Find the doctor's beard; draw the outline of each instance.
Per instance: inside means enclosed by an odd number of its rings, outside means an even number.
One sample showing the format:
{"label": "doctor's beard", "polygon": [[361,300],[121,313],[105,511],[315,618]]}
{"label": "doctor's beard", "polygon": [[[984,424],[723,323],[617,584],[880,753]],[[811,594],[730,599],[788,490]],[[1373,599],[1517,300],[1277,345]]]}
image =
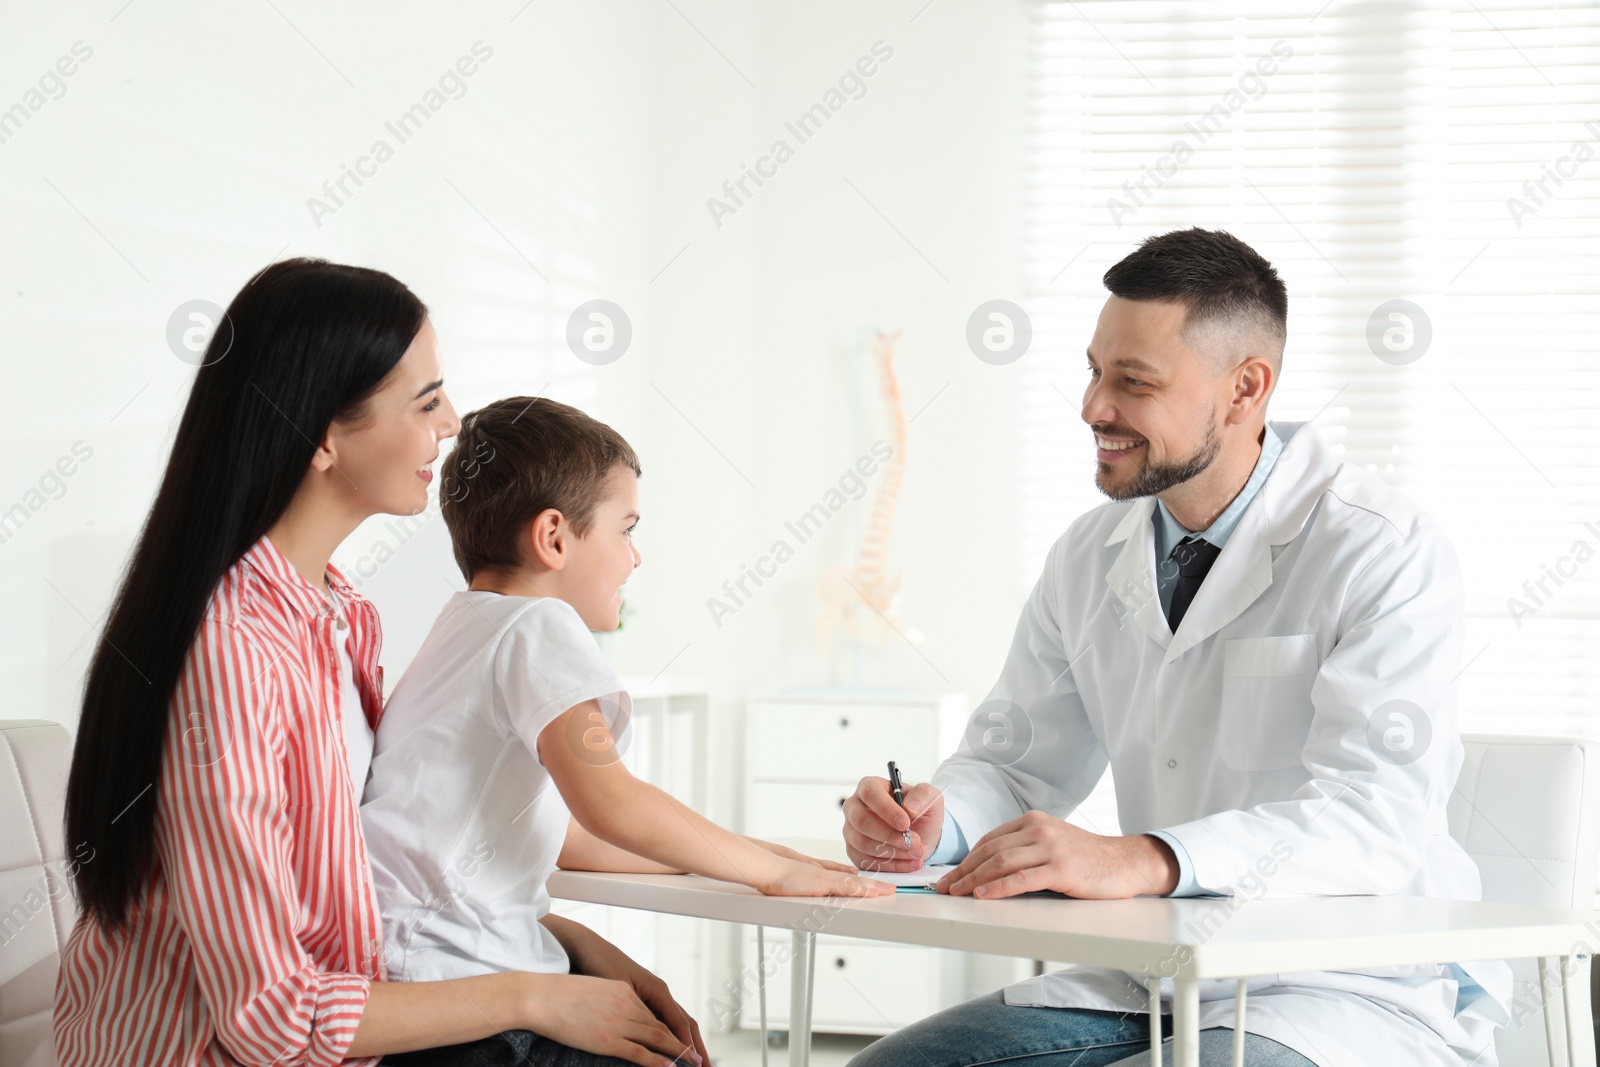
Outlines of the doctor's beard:
{"label": "doctor's beard", "polygon": [[[1214,462],[1220,451],[1221,444],[1215,429],[1215,408],[1206,422],[1206,436],[1200,446],[1189,456],[1180,460],[1159,464],[1143,461],[1132,479],[1124,485],[1107,483],[1107,476],[1112,469],[1110,464],[1097,463],[1096,486],[1112,500],[1126,500],[1155,495],[1186,482],[1204,472]],[[1137,436],[1127,431],[1111,431],[1123,433],[1127,436]]]}

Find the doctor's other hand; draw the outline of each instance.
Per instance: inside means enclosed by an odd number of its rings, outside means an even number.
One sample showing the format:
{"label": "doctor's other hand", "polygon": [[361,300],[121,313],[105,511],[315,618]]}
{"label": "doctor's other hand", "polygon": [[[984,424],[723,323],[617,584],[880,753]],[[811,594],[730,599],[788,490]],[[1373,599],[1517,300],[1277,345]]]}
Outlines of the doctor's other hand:
{"label": "doctor's other hand", "polygon": [[1046,889],[1082,899],[1123,899],[1141,895],[1169,895],[1178,885],[1179,865],[1169,845],[1151,835],[1101,836],[1036,809],[993,830],[979,840],[955,869],[945,874],[936,885],[938,892],[997,899]]}
{"label": "doctor's other hand", "polygon": [[[917,870],[937,847],[943,829],[944,807],[942,793],[930,783],[920,783],[905,791],[905,808],[895,802],[887,779],[871,776],[861,779],[856,791],[844,804],[845,823],[843,833],[849,859],[860,869],[890,872],[907,872]],[[908,829],[911,834],[911,846],[906,847],[904,835]]]}
{"label": "doctor's other hand", "polygon": [[779,844],[750,836],[747,840],[767,851],[784,858],[847,874],[854,874],[856,868],[833,861],[811,856]]}

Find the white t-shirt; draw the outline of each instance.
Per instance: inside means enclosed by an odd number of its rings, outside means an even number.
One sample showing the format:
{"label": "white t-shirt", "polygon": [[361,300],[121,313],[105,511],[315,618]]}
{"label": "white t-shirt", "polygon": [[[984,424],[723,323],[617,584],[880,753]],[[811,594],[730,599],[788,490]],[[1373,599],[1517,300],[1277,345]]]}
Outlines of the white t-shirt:
{"label": "white t-shirt", "polygon": [[349,645],[351,632],[348,625],[342,630],[335,630],[338,636],[340,681],[340,705],[348,756],[350,778],[356,802],[360,804],[374,749],[374,732],[365,717],[359,690],[355,681],[356,674]]}
{"label": "white t-shirt", "polygon": [[[529,598],[468,591],[452,596],[390,698],[380,725],[361,813],[376,888],[383,913],[388,974],[393,980],[440,980],[511,970],[564,974],[570,967],[564,950],[537,920],[550,911],[546,882],[562,847],[570,813],[536,753],[539,734],[556,718],[579,703],[596,698],[619,744],[632,708],[630,700],[574,608],[557,598]],[[579,722],[569,743],[582,746],[593,739]]]}

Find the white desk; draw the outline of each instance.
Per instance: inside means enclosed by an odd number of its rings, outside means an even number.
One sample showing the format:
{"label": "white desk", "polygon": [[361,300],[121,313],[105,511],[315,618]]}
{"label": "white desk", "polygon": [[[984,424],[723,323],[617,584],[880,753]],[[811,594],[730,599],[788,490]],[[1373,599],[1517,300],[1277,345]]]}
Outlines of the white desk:
{"label": "white desk", "polygon": [[[790,1066],[806,1067],[810,1041],[809,1011],[814,935],[820,933],[1097,966],[1174,977],[1174,1067],[1198,1067],[1198,980],[1240,978],[1261,974],[1498,958],[1540,958],[1541,976],[1558,961],[1574,970],[1566,981],[1541,982],[1542,996],[1562,998],[1567,1023],[1565,1036],[1557,1031],[1554,1012],[1545,1011],[1554,1064],[1563,1044],[1570,1067],[1596,1067],[1593,1037],[1589,1027],[1589,957],[1573,953],[1593,936],[1583,926],[1597,917],[1594,912],[1398,897],[1310,898],[1245,902],[1222,924],[1210,919],[1199,936],[1191,929],[1218,907],[1216,900],[1152,898],[1093,902],[1041,896],[997,901],[920,894],[864,899],[764,897],[746,887],[690,876],[596,874],[558,871],[549,879],[549,892],[557,898],[768,927],[788,927],[792,932]],[[1159,1043],[1159,1026],[1152,1026],[1152,1047]],[[1242,1051],[1242,1035],[1235,1043],[1236,1064]],[[1151,996],[1157,997],[1160,983],[1151,981]]]}

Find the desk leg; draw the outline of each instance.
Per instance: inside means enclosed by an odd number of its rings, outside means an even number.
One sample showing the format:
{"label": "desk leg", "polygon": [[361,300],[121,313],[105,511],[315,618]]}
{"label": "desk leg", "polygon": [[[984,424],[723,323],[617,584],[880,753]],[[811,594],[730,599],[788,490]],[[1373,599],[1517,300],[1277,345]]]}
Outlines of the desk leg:
{"label": "desk leg", "polygon": [[1247,979],[1237,979],[1236,990],[1236,1002],[1233,1041],[1233,1067],[1244,1067],[1244,1048],[1246,1033],[1244,1024],[1247,995]]}
{"label": "desk leg", "polygon": [[810,1007],[813,980],[812,951],[814,934],[797,928],[792,934],[791,991],[789,1040],[789,1067],[808,1067],[811,1038],[811,1016]]}
{"label": "desk leg", "polygon": [[1560,1016],[1561,1003],[1553,992],[1562,985],[1559,968],[1559,959],[1552,957],[1539,957],[1537,961],[1538,979],[1542,1012],[1546,1033],[1548,1062],[1554,1067],[1559,1067],[1566,1062],[1564,1054],[1566,1039]]}
{"label": "desk leg", "polygon": [[766,992],[764,927],[756,925],[758,955],[757,972],[761,1058],[761,1067],[768,1067],[768,1039],[769,1027]]}
{"label": "desk leg", "polygon": [[1174,1043],[1173,1067],[1199,1067],[1198,1053],[1199,987],[1198,980],[1179,978],[1175,980],[1173,1004],[1173,1021]]}
{"label": "desk leg", "polygon": [[1563,983],[1564,1006],[1567,1034],[1567,1061],[1570,1067],[1596,1067],[1595,1041],[1592,1028],[1590,1004],[1590,956],[1582,954],[1562,958],[1563,973],[1570,967],[1571,973]]}
{"label": "desk leg", "polygon": [[1161,1031],[1161,989],[1160,978],[1150,976],[1147,980],[1147,990],[1149,1002],[1151,1067],[1161,1067],[1162,1058],[1161,1053],[1162,1038]]}
{"label": "desk leg", "polygon": [[813,1018],[816,966],[816,938],[814,934],[808,936],[808,954],[807,967],[808,979],[806,1007],[805,1031],[808,1039],[808,1059],[809,1057],[809,1038],[813,1031]]}

